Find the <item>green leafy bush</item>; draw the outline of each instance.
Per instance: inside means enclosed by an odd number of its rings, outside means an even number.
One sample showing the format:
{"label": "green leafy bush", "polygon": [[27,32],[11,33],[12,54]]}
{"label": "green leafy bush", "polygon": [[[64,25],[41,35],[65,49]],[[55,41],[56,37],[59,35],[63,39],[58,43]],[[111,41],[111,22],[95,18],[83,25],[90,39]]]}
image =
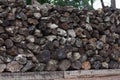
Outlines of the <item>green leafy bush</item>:
{"label": "green leafy bush", "polygon": [[[43,4],[44,3],[48,3],[62,6],[67,6],[65,5],[69,6],[73,6],[78,8],[82,8],[86,7],[90,9],[93,9],[93,4],[95,0],[36,0],[40,3]],[[27,0],[27,4],[31,4],[31,0]]]}

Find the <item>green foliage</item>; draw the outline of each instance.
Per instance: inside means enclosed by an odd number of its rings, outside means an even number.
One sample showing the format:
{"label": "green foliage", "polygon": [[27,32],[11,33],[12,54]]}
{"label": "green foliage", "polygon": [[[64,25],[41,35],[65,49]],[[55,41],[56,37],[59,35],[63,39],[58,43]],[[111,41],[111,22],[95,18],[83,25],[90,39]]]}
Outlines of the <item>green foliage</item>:
{"label": "green foliage", "polygon": [[[62,6],[73,6],[81,9],[82,8],[86,7],[90,9],[93,9],[93,4],[95,0],[36,0],[42,4],[44,3],[48,3]],[[27,4],[30,4],[31,0],[27,0]]]}
{"label": "green foliage", "polygon": [[45,3],[49,3],[50,0],[36,0],[42,4]]}
{"label": "green foliage", "polygon": [[31,4],[31,0],[26,0],[27,4]]}

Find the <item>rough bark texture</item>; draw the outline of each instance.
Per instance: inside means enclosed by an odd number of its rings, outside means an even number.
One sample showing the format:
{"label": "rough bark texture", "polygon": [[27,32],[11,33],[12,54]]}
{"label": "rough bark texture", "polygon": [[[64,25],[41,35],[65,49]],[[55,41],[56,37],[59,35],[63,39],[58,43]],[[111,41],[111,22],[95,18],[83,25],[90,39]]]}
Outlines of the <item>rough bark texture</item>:
{"label": "rough bark texture", "polygon": [[111,6],[114,10],[116,7],[116,0],[111,0]]}
{"label": "rough bark texture", "polygon": [[106,8],[105,7],[103,0],[101,0],[101,1],[102,8]]}

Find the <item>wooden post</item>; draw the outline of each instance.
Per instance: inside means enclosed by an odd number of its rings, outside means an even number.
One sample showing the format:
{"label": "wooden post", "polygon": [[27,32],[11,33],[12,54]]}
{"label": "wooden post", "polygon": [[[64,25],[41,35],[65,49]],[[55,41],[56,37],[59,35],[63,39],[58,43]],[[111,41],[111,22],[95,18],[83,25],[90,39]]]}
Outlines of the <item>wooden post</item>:
{"label": "wooden post", "polygon": [[103,0],[101,0],[102,9],[103,8],[105,8]]}
{"label": "wooden post", "polygon": [[114,9],[116,8],[116,0],[111,0],[111,8]]}

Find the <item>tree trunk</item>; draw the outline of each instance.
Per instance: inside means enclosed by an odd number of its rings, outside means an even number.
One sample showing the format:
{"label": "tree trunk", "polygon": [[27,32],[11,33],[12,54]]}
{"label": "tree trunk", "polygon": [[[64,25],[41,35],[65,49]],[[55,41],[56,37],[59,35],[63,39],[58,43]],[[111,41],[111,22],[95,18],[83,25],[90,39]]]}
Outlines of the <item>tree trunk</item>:
{"label": "tree trunk", "polygon": [[93,0],[91,0],[91,6],[93,10]]}
{"label": "tree trunk", "polygon": [[116,8],[116,0],[111,0],[111,8],[114,9]]}
{"label": "tree trunk", "polygon": [[103,8],[105,8],[103,0],[101,0],[102,9]]}

